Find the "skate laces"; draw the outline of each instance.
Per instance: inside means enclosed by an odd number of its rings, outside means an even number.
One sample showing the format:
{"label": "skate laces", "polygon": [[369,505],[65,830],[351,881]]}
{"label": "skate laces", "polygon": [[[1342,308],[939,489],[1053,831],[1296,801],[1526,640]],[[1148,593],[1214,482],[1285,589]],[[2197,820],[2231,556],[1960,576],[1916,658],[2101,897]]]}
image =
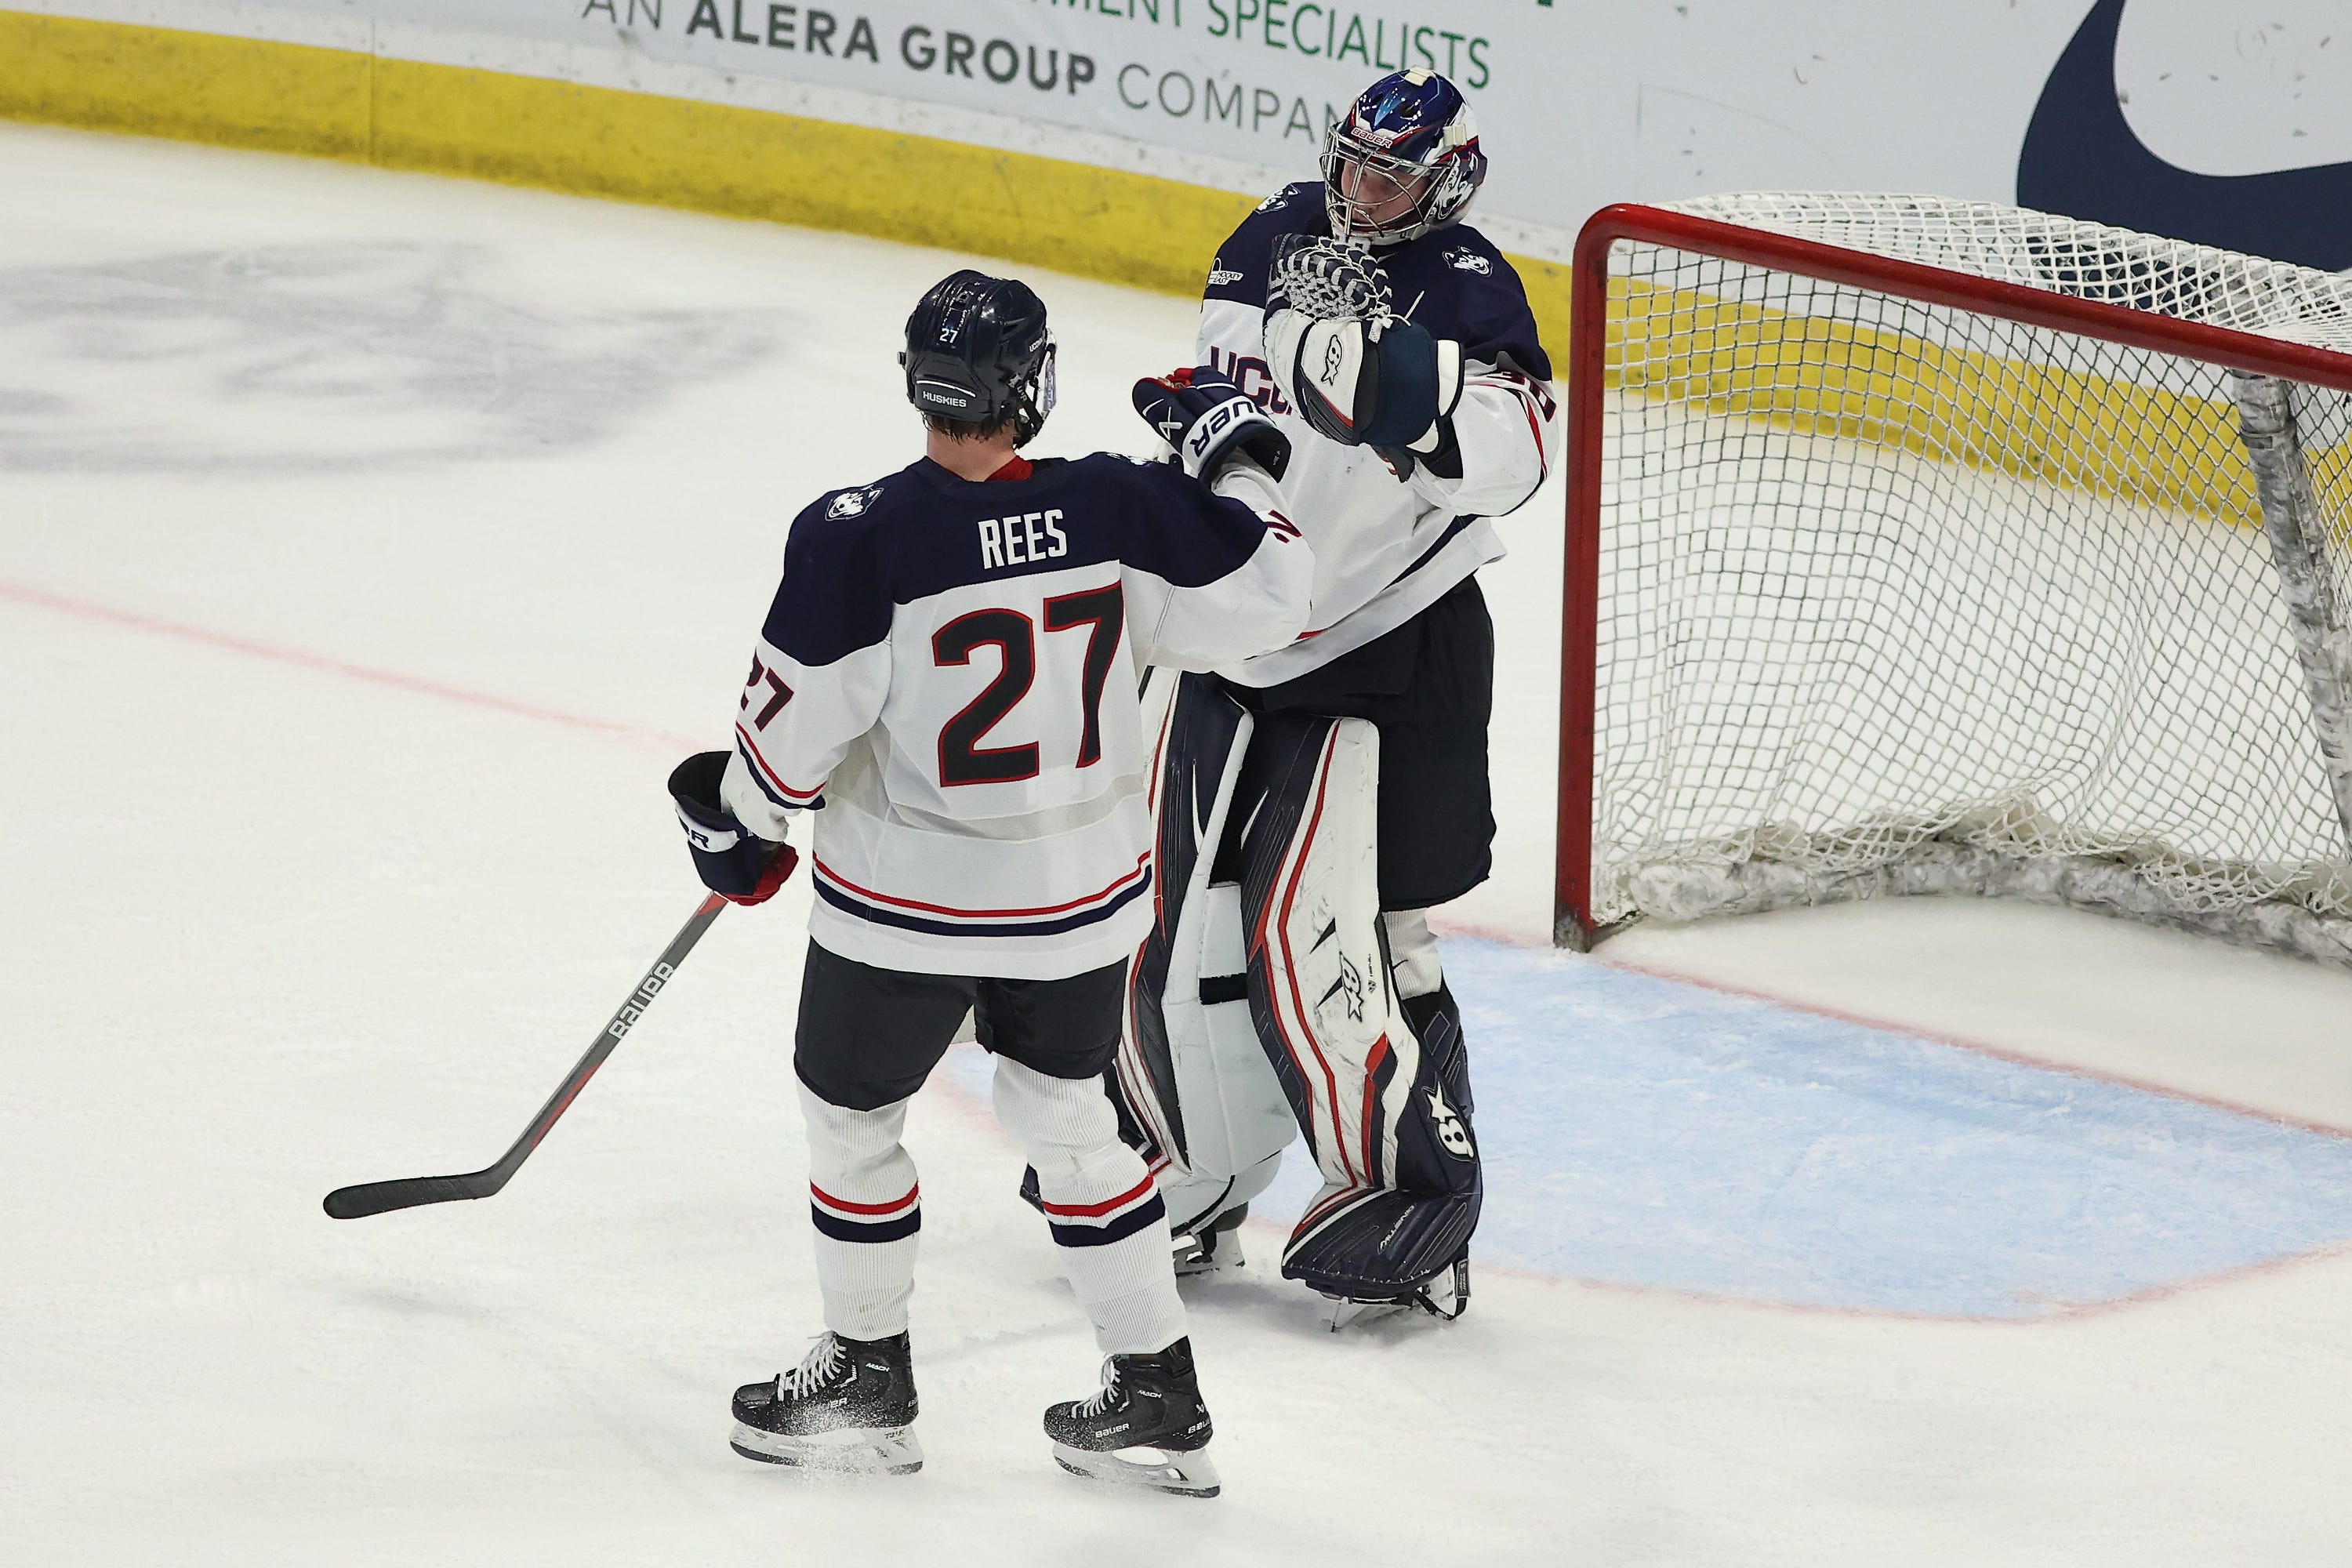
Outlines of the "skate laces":
{"label": "skate laces", "polygon": [[1079,1418],[1090,1418],[1102,1415],[1118,1402],[1120,1391],[1120,1374],[1116,1361],[1107,1360],[1104,1363],[1104,1386],[1092,1397],[1077,1405],[1076,1413]]}
{"label": "skate laces", "polygon": [[837,1336],[829,1331],[816,1337],[813,1348],[796,1370],[781,1375],[779,1381],[780,1393],[786,1397],[803,1396],[827,1385],[837,1376],[846,1360]]}

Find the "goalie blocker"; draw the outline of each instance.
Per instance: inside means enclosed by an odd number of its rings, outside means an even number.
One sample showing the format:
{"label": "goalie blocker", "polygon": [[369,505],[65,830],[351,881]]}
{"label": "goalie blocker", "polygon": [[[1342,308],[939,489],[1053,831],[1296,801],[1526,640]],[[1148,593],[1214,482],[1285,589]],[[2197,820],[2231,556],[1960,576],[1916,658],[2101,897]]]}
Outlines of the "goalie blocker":
{"label": "goalie blocker", "polygon": [[[1163,798],[1192,808],[1161,810],[1156,856],[1163,892],[1153,930],[1130,970],[1129,1008],[1116,1076],[1134,1138],[1158,1174],[1176,1234],[1204,1232],[1264,1190],[1291,1137],[1304,1130],[1324,1184],[1286,1246],[1281,1273],[1345,1301],[1417,1303],[1449,1317],[1467,1303],[1465,1252],[1483,1199],[1465,1050],[1454,1003],[1437,977],[1434,950],[1418,910],[1382,915],[1377,868],[1381,731],[1365,719],[1244,706],[1215,678],[1158,672],[1146,699]],[[1451,1276],[1443,1307],[1431,1285]]]}

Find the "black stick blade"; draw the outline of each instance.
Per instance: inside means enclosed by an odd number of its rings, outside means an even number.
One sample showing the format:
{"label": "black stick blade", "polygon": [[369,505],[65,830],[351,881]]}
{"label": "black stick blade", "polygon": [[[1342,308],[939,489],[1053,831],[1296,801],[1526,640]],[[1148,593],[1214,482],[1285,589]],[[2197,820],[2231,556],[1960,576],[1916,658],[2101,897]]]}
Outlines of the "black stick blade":
{"label": "black stick blade", "polygon": [[714,892],[708,895],[520,1136],[496,1164],[464,1175],[396,1179],[339,1188],[326,1196],[323,1206],[328,1216],[352,1219],[415,1206],[491,1196],[502,1189],[670,980],[680,964],[729,901]]}
{"label": "black stick blade", "polygon": [[410,1207],[488,1196],[499,1189],[477,1176],[445,1176],[395,1179],[338,1188],[327,1195],[323,1204],[326,1214],[337,1219],[354,1219]]}

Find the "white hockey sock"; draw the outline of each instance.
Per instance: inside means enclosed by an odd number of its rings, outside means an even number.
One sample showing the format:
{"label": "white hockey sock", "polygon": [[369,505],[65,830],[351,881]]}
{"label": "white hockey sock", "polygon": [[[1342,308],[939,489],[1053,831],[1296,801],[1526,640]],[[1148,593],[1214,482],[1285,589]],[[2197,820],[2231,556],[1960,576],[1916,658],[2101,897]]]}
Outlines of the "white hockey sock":
{"label": "white hockey sock", "polygon": [[1100,1080],[1052,1079],[1000,1056],[996,1065],[993,1097],[999,1118],[1035,1167],[1049,1225],[1075,1294],[1094,1326],[1103,1354],[1155,1352],[1186,1333],[1185,1315],[1175,1287],[1169,1225],[1161,1200],[1140,1157],[1118,1140],[1115,1110]]}
{"label": "white hockey sock", "polygon": [[1391,973],[1399,1001],[1435,994],[1444,983],[1436,942],[1428,925],[1426,910],[1385,911],[1381,917],[1388,938]]}
{"label": "white hockey sock", "polygon": [[848,1339],[871,1340],[890,1337],[907,1329],[920,1213],[915,1164],[900,1143],[907,1102],[902,1100],[869,1112],[833,1106],[803,1086],[797,1086],[808,1133],[814,1252],[827,1329]]}

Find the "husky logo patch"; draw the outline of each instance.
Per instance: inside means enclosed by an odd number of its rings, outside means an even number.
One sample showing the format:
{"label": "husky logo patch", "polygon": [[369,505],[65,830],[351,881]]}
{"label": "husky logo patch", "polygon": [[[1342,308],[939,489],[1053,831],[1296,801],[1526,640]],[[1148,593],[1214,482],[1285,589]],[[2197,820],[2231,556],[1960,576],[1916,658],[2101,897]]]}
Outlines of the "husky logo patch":
{"label": "husky logo patch", "polygon": [[1491,275],[1493,270],[1492,262],[1484,256],[1465,248],[1456,248],[1444,253],[1444,258],[1447,264],[1456,269],[1481,275]]}
{"label": "husky logo patch", "polygon": [[1475,1158],[1475,1151],[1468,1130],[1446,1102],[1439,1089],[1433,1086],[1427,1090],[1429,1110],[1438,1142],[1449,1155],[1465,1160]]}
{"label": "husky logo patch", "polygon": [[880,487],[877,486],[859,491],[847,491],[836,496],[827,508],[826,517],[837,520],[859,516],[878,498]]}
{"label": "husky logo patch", "polygon": [[1295,187],[1286,187],[1270,195],[1259,204],[1255,210],[1261,213],[1278,210],[1288,204]]}
{"label": "husky logo patch", "polygon": [[1223,268],[1220,258],[1208,275],[1208,285],[1213,288],[1227,286],[1241,281],[1244,276],[1242,272]]}

